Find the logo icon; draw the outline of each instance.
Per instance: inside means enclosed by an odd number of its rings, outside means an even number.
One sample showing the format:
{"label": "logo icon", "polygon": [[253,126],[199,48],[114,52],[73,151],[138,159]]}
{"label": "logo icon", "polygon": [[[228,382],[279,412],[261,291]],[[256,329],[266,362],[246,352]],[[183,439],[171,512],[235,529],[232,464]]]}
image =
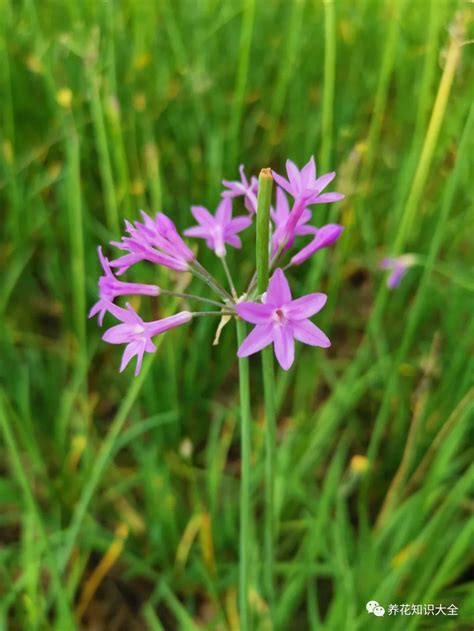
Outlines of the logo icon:
{"label": "logo icon", "polygon": [[385,609],[376,601],[372,600],[367,602],[366,607],[367,611],[378,617],[383,617],[385,613]]}

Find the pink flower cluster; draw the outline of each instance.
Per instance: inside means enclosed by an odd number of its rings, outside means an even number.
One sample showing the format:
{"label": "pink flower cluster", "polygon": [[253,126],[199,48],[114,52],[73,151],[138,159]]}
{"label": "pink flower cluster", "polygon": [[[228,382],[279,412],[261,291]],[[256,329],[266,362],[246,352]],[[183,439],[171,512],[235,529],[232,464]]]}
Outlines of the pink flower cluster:
{"label": "pink flower cluster", "polygon": [[[107,312],[120,322],[106,331],[102,338],[110,344],[125,344],[120,370],[124,369],[133,357],[137,358],[135,375],[140,371],[144,354],[156,350],[153,338],[167,330],[185,323],[196,317],[210,315],[240,317],[256,326],[238,349],[238,356],[248,356],[273,343],[277,360],[283,369],[288,370],[294,362],[294,339],[313,346],[329,347],[330,342],[326,335],[308,319],[325,306],[326,294],[314,293],[293,300],[281,263],[298,238],[310,237],[310,241],[290,257],[284,269],[301,264],[316,252],[333,244],[342,233],[343,227],[335,223],[317,227],[311,223],[313,205],[339,201],[344,196],[334,192],[322,192],[336,176],[334,172],[317,177],[314,157],[300,170],[289,159],[286,164],[287,178],[272,172],[276,187],[276,205],[270,209],[272,235],[269,250],[269,265],[273,272],[267,291],[262,295],[257,295],[254,277],[243,295],[238,297],[226,261],[226,246],[241,249],[242,243],[239,234],[250,226],[257,211],[258,181],[254,176],[248,179],[241,165],[239,181],[223,181],[225,188],[215,214],[202,206],[191,206],[191,213],[198,224],[185,230],[183,235],[205,240],[207,246],[221,259],[230,286],[228,290],[200,264],[193,249],[183,240],[172,220],[161,212],[153,218],[141,210],[142,221],[125,222],[126,236],[110,244],[124,253],[113,261],[106,258],[99,246],[99,256],[103,271],[99,281],[99,299],[90,311],[89,318],[98,314],[100,326]],[[130,268],[144,261],[184,273],[190,273],[207,284],[217,296],[212,299],[165,290],[155,285],[120,281],[118,277]],[[114,303],[118,297],[131,295],[172,296],[189,302],[200,301],[204,305],[213,305],[213,311],[196,311],[182,310],[174,315],[145,323],[128,302],[125,309]],[[243,196],[246,214],[233,217],[233,200]],[[290,208],[287,194],[294,200]]]}

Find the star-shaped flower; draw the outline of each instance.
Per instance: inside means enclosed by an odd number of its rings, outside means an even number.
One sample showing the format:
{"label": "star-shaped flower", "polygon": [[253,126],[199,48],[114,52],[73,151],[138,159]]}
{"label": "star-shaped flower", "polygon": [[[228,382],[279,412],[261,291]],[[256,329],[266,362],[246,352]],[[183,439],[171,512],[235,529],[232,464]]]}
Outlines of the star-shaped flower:
{"label": "star-shaped flower", "polygon": [[229,198],[223,198],[217,208],[216,214],[212,215],[207,209],[201,206],[192,206],[191,211],[199,225],[187,229],[183,232],[186,236],[206,239],[207,246],[215,252],[217,256],[222,257],[226,255],[225,243],[233,247],[241,249],[241,241],[237,234],[249,226],[252,222],[251,216],[232,218],[232,200]]}
{"label": "star-shaped flower", "polygon": [[102,326],[104,316],[108,309],[108,305],[113,302],[116,297],[126,295],[140,295],[157,296],[160,292],[160,288],[155,285],[125,282],[119,281],[112,272],[108,259],[103,254],[100,245],[98,251],[100,261],[105,275],[100,277],[98,282],[99,288],[99,299],[91,309],[89,313],[89,318],[99,313],[99,325]]}
{"label": "star-shaped flower", "polygon": [[331,172],[316,178],[316,167],[313,155],[306,165],[300,171],[292,160],[286,160],[287,179],[272,171],[275,182],[290,194],[294,198],[295,202],[304,198],[307,205],[334,202],[343,199],[344,196],[336,192],[321,194],[325,187],[335,178],[336,172]]}
{"label": "star-shaped flower", "polygon": [[255,214],[257,210],[257,200],[258,180],[254,175],[248,180],[245,174],[244,165],[240,165],[239,169],[241,180],[239,181],[233,181],[223,180],[222,182],[229,190],[224,190],[221,197],[228,198],[240,196],[244,196],[245,200],[245,206],[250,213]]}
{"label": "star-shaped flower", "polygon": [[135,376],[140,372],[144,353],[156,351],[156,347],[152,340],[153,337],[170,329],[190,321],[194,315],[186,310],[175,315],[151,322],[144,322],[128,302],[126,310],[110,303],[106,309],[122,323],[112,327],[106,331],[102,337],[103,340],[112,344],[126,344],[120,368],[121,373],[133,357],[137,357]]}
{"label": "star-shaped flower", "polygon": [[326,303],[327,297],[324,293],[309,294],[293,301],[288,283],[282,270],[278,268],[274,273],[269,284],[264,303],[248,302],[243,302],[236,305],[237,314],[243,319],[256,325],[252,332],[245,338],[238,351],[238,357],[244,357],[255,353],[273,342],[275,355],[281,367],[287,371],[294,362],[294,339],[313,346],[329,347],[331,343],[327,336],[308,319],[319,312]]}

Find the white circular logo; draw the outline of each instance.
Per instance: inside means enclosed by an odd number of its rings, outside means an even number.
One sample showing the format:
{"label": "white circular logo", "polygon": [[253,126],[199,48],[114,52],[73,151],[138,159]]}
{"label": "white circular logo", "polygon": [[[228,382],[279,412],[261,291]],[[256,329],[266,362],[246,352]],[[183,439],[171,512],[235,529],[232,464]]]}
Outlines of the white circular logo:
{"label": "white circular logo", "polygon": [[368,613],[371,613],[378,617],[382,617],[385,613],[385,609],[376,601],[375,600],[371,600],[366,603],[366,608]]}

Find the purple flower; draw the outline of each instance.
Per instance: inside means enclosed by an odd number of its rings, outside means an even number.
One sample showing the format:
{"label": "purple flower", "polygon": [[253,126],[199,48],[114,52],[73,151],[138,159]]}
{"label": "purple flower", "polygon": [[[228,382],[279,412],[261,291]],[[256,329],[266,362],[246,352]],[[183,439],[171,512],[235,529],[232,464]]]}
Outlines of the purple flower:
{"label": "purple flower", "polygon": [[379,264],[380,269],[387,269],[391,270],[391,274],[387,277],[387,285],[391,290],[397,287],[406,273],[408,268],[416,264],[416,256],[411,254],[407,254],[397,257],[385,257]]}
{"label": "purple flower", "polygon": [[122,237],[122,242],[111,242],[112,245],[130,253],[110,262],[110,266],[118,268],[117,274],[121,275],[132,265],[140,261],[145,260],[179,271],[188,271],[188,263],[194,259],[195,255],[182,239],[172,221],[163,213],[158,213],[153,221],[144,211],[141,211],[144,223],[136,222],[132,223],[125,221],[126,227],[129,237]]}
{"label": "purple flower", "polygon": [[276,357],[281,367],[286,371],[290,368],[294,360],[294,339],[313,346],[330,347],[330,341],[324,333],[308,319],[320,311],[326,302],[327,296],[322,293],[309,294],[293,301],[288,283],[282,270],[278,268],[274,273],[269,284],[264,303],[247,302],[237,303],[236,308],[237,314],[243,319],[256,325],[252,332],[245,338],[238,351],[238,357],[244,357],[255,353],[273,342]]}
{"label": "purple flower", "polygon": [[211,249],[215,251],[216,255],[220,257],[224,256],[226,252],[225,245],[226,243],[236,248],[241,248],[241,241],[237,234],[249,226],[252,222],[251,217],[237,217],[232,220],[232,200],[229,198],[224,198],[220,203],[214,216],[205,208],[201,206],[195,206],[191,207],[191,212],[199,225],[185,230],[184,233],[187,236],[206,239],[207,246]]}
{"label": "purple flower", "polygon": [[[335,178],[335,172],[323,175],[316,179],[316,168],[313,156],[309,161],[300,171],[291,160],[286,161],[288,180],[272,171],[275,182],[294,197],[294,204],[287,217],[286,224],[281,227],[273,244],[274,252],[279,248],[286,250],[293,243],[302,219],[306,214],[308,205],[333,202],[341,199],[345,196],[338,193],[331,193],[321,194],[322,190]],[[308,233],[313,231],[308,227]],[[275,242],[277,245],[275,250]]]}
{"label": "purple flower", "polygon": [[330,246],[339,238],[344,228],[337,224],[328,224],[318,229],[314,228],[315,235],[312,241],[295,255],[291,258],[290,265],[299,265],[305,261],[317,251]]}
{"label": "purple flower", "polygon": [[305,198],[306,205],[335,202],[341,200],[344,196],[338,193],[328,193],[321,195],[322,190],[334,179],[336,172],[331,172],[323,175],[316,179],[316,167],[313,155],[306,165],[300,171],[291,160],[286,160],[286,167],[288,180],[273,171],[272,172],[275,182],[290,194],[296,202]]}
{"label": "purple flower", "polygon": [[254,176],[252,176],[249,182],[245,174],[244,165],[240,165],[239,169],[241,178],[241,181],[233,181],[223,180],[222,182],[229,190],[224,190],[221,197],[228,198],[240,196],[244,196],[245,200],[245,206],[250,213],[254,214],[257,210],[257,199],[258,179]]}
{"label": "purple flower", "polygon": [[140,316],[136,313],[128,302],[126,310],[110,303],[107,310],[123,323],[116,325],[106,331],[102,337],[103,340],[112,344],[126,344],[121,363],[120,370],[121,373],[133,357],[137,357],[135,376],[140,372],[144,353],[156,351],[156,347],[152,340],[153,337],[172,328],[190,321],[193,316],[189,311],[183,311],[175,315],[151,322],[144,322]]}
{"label": "purple flower", "polygon": [[108,259],[102,254],[102,249],[99,245],[98,252],[100,261],[105,274],[99,278],[99,300],[91,309],[89,313],[89,319],[99,313],[99,323],[102,327],[104,316],[108,309],[108,305],[113,302],[117,296],[128,295],[139,295],[157,296],[160,292],[160,288],[155,285],[137,283],[123,282],[117,280],[112,271]]}
{"label": "purple flower", "polygon": [[[290,213],[289,203],[283,189],[277,186],[276,195],[276,205],[275,209],[271,208],[271,217],[275,225],[275,229],[272,238],[272,251],[276,252],[280,246],[284,244],[284,238],[287,231],[287,226]],[[283,248],[284,251],[290,248],[294,241],[294,237],[304,235],[315,233],[316,228],[306,224],[311,218],[312,214],[309,209],[304,207],[302,212],[297,219],[295,228]]]}

